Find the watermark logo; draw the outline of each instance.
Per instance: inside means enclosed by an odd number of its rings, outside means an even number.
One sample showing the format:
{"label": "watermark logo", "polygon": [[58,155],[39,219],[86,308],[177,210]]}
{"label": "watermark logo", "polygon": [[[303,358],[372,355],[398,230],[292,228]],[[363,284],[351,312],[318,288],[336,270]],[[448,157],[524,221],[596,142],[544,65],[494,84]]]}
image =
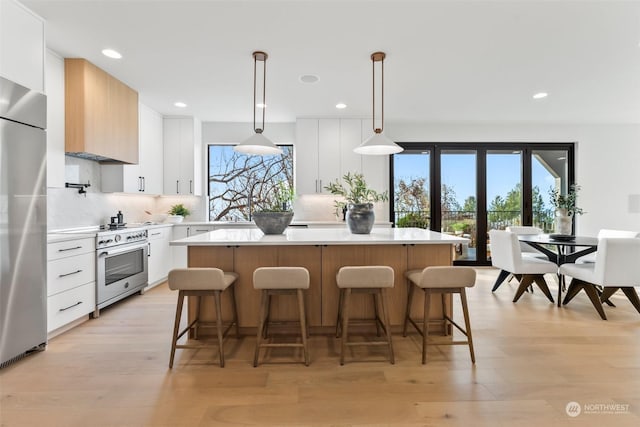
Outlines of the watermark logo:
{"label": "watermark logo", "polygon": [[581,406],[578,402],[572,401],[566,404],[565,410],[568,416],[572,417],[576,417],[580,414],[582,410]]}
{"label": "watermark logo", "polygon": [[606,414],[611,415],[630,414],[630,404],[610,403],[588,403],[582,404],[572,401],[566,404],[565,411],[569,417],[576,417],[582,414]]}

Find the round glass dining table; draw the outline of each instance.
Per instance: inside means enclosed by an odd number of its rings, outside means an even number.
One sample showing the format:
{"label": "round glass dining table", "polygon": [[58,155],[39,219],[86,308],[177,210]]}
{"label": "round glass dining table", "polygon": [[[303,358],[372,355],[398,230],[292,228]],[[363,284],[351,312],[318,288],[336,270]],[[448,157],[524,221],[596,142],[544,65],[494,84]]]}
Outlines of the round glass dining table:
{"label": "round glass dining table", "polygon": [[[531,246],[546,255],[550,261],[554,262],[559,266],[566,263],[574,263],[578,258],[597,251],[598,239],[594,237],[578,236],[558,236],[551,234],[538,234],[536,235],[518,235],[518,240]],[[562,292],[565,286],[564,276],[558,274],[559,281],[557,305],[560,307],[561,303]],[[555,251],[549,248],[554,247]]]}

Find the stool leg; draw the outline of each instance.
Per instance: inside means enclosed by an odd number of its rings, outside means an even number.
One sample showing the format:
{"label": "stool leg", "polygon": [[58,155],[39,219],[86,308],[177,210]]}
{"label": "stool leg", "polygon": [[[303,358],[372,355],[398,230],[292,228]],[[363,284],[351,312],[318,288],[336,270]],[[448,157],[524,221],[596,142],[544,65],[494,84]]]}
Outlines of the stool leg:
{"label": "stool leg", "polygon": [[425,288],[424,293],[424,302],[423,329],[422,358],[422,364],[426,364],[427,346],[427,340],[429,329],[429,318],[430,312],[431,294],[429,290]]}
{"label": "stool leg", "polygon": [[271,310],[272,295],[270,295],[267,290],[267,294],[266,315],[265,323],[264,324],[263,337],[265,340],[268,336],[268,330],[270,318]]}
{"label": "stool leg", "polygon": [[302,289],[298,289],[297,292],[298,306],[300,321],[302,339],[303,345],[305,365],[308,366],[309,364],[309,356],[307,338],[307,333],[306,314],[304,300],[304,295]]}
{"label": "stool leg", "polygon": [[223,336],[223,332],[221,304],[221,291],[217,290],[214,293],[214,299],[216,315],[216,323],[218,340],[219,348],[219,353],[220,367],[224,367],[224,363]]}
{"label": "stool leg", "polygon": [[197,340],[198,339],[199,325],[200,321],[201,305],[201,296],[196,296],[196,321],[194,325],[194,331],[193,338]]}
{"label": "stool leg", "polygon": [[346,345],[348,337],[349,306],[351,291],[350,287],[345,289],[343,289],[344,293],[343,301],[342,318],[342,336],[341,343],[340,364],[344,366],[344,357]]}
{"label": "stool leg", "polygon": [[240,337],[239,325],[238,316],[238,311],[237,302],[235,294],[235,283],[232,283],[229,289],[231,293],[232,302],[233,316],[233,321],[235,325],[235,331],[236,337]]}
{"label": "stool leg", "polygon": [[467,337],[472,363],[475,363],[475,357],[472,336],[469,315],[465,288],[460,288],[460,296],[463,309],[464,318]]}
{"label": "stool leg", "polygon": [[253,366],[256,367],[258,366],[258,361],[261,343],[263,334],[263,330],[265,326],[267,303],[268,296],[267,295],[267,290],[262,289],[261,302],[259,317],[259,323],[257,331],[256,346],[254,356],[254,361]]}
{"label": "stool leg", "polygon": [[172,345],[169,364],[169,367],[172,368],[174,360],[174,357],[176,349],[177,339],[181,317],[183,306],[183,297],[184,299],[183,291],[179,291],[174,325],[174,329],[172,341]]}
{"label": "stool leg", "polygon": [[381,321],[381,317],[380,316],[378,307],[379,303],[379,295],[376,291],[375,293],[372,293],[374,309],[375,323],[377,336],[380,337],[381,335],[381,330],[379,322]]}
{"label": "stool leg", "polygon": [[343,306],[344,290],[340,287],[339,292],[338,311],[336,325],[336,338],[339,338],[341,333],[342,312]]}
{"label": "stool leg", "polygon": [[384,319],[384,327],[387,337],[390,359],[391,364],[395,364],[395,360],[392,341],[392,336],[391,332],[390,327],[389,306],[387,298],[387,289],[381,289],[381,302]]}
{"label": "stool leg", "polygon": [[407,330],[410,318],[410,314],[412,306],[414,287],[413,283],[409,280],[407,280],[408,286],[408,293],[406,310],[403,328],[403,337],[407,337]]}

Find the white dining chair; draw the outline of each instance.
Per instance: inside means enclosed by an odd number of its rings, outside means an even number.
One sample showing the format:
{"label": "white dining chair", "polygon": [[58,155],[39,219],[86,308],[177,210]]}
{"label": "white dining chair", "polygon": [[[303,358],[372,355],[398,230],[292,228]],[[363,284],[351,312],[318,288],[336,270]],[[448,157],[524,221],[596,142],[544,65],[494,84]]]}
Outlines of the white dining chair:
{"label": "white dining chair", "polygon": [[[603,238],[635,238],[640,237],[640,232],[623,230],[607,229],[600,229],[597,235],[598,239]],[[592,253],[588,254],[576,259],[575,263],[579,264],[588,263],[595,263],[597,251]]]}
{"label": "white dining chair", "polygon": [[[554,302],[548,286],[544,278],[544,274],[551,273],[556,274],[558,270],[557,265],[550,261],[534,257],[523,257],[520,247],[520,244],[515,233],[499,230],[490,230],[491,254],[491,261],[493,266],[499,268],[504,272],[511,273],[519,280],[519,286],[512,301],[516,303],[528,287],[535,282],[538,286],[551,302]],[[498,288],[494,284],[493,292]]]}
{"label": "white dining chair", "polygon": [[[538,235],[543,233],[543,230],[541,228],[533,226],[509,226],[504,229],[517,235]],[[520,242],[521,251],[523,256],[531,256],[543,259],[548,259],[546,255],[541,252],[530,245],[524,242]]]}
{"label": "white dining chair", "polygon": [[[640,300],[634,286],[640,286],[640,238],[622,238],[608,237],[599,240],[595,263],[571,264],[563,264],[560,268],[560,273],[572,278],[564,299],[563,304],[570,302],[580,291],[584,290],[602,319],[607,320],[602,304],[603,301],[607,301],[618,289],[622,291],[640,314]],[[597,286],[601,286],[603,290],[599,296]]]}

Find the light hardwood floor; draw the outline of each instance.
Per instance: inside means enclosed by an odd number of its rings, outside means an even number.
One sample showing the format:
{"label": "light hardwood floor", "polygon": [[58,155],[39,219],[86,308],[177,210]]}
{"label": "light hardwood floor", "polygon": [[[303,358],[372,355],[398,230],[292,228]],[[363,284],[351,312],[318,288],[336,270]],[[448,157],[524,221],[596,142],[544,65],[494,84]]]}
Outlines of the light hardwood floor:
{"label": "light hardwood floor", "polygon": [[[477,364],[471,365],[467,346],[430,347],[427,366],[420,363],[420,337],[414,333],[406,338],[395,334],[396,365],[389,365],[382,349],[362,349],[365,361],[351,361],[340,367],[338,341],[330,336],[311,336],[311,366],[288,362],[292,349],[273,351],[258,368],[251,367],[255,337],[231,338],[226,342],[226,367],[221,369],[213,351],[178,350],[173,371],[168,369],[170,339],[177,295],[164,285],[102,311],[101,316],[51,340],[46,351],[28,357],[0,371],[0,426],[207,426],[211,425],[320,426],[384,425],[393,426],[640,426],[640,316],[624,298],[614,297],[617,308],[605,307],[610,320],[602,322],[586,297],[581,295],[562,309],[548,302],[541,292],[525,294],[517,304],[511,303],[516,284],[502,286],[494,295],[489,291],[497,272],[491,269],[479,269],[477,286],[468,293]],[[596,413],[583,413],[572,419],[564,409],[572,400],[582,405],[620,404],[629,406],[619,414],[607,414],[602,408],[591,406]],[[456,319],[461,319],[457,296],[454,302]]]}

